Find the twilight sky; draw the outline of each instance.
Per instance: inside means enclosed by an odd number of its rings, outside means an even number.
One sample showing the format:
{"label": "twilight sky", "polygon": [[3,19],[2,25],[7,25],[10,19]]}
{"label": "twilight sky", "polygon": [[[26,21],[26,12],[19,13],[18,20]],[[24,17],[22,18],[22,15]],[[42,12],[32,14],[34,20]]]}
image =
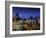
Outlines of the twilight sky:
{"label": "twilight sky", "polygon": [[13,16],[16,16],[16,13],[19,13],[19,17],[23,18],[27,18],[28,17],[29,19],[30,16],[35,17],[40,16],[40,8],[33,8],[21,7],[12,7],[12,12]]}

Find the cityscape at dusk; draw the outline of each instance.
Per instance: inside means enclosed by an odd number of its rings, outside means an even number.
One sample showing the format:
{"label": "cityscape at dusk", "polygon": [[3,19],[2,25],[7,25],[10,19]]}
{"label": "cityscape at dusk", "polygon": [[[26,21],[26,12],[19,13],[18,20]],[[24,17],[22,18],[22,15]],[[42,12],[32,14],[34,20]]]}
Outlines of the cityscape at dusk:
{"label": "cityscape at dusk", "polygon": [[27,30],[25,31],[30,30],[40,30],[40,8],[34,8],[22,7],[12,7],[12,30],[15,31],[24,31]]}

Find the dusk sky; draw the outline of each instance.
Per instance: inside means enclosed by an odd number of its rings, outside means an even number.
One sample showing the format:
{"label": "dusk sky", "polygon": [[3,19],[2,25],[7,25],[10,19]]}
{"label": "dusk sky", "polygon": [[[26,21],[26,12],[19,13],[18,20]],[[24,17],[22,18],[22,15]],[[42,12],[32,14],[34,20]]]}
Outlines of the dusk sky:
{"label": "dusk sky", "polygon": [[21,7],[12,7],[12,12],[13,16],[16,16],[16,13],[19,13],[19,17],[23,18],[27,18],[28,17],[29,19],[30,16],[35,17],[40,16],[40,8],[33,8]]}

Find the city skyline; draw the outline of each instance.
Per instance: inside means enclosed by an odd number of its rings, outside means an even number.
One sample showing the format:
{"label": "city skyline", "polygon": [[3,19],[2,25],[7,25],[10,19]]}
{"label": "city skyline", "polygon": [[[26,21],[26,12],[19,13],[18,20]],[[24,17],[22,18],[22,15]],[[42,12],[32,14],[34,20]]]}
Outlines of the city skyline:
{"label": "city skyline", "polygon": [[40,18],[40,8],[33,8],[21,7],[12,7],[12,10],[13,14],[12,12],[13,16],[16,16],[16,13],[18,13],[20,18],[28,18],[32,16],[32,17],[36,17],[39,16]]}

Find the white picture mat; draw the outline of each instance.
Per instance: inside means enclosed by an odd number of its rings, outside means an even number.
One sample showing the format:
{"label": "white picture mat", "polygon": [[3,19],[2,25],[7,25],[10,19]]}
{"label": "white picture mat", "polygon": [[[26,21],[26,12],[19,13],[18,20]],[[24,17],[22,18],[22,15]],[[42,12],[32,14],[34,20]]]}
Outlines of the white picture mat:
{"label": "white picture mat", "polygon": [[[39,5],[27,5],[15,4],[10,4],[10,34],[20,34],[31,33],[29,34],[34,33],[42,33],[43,31],[43,7]],[[36,8],[40,8],[40,30],[36,30],[26,31],[12,31],[12,7],[25,7]]]}

